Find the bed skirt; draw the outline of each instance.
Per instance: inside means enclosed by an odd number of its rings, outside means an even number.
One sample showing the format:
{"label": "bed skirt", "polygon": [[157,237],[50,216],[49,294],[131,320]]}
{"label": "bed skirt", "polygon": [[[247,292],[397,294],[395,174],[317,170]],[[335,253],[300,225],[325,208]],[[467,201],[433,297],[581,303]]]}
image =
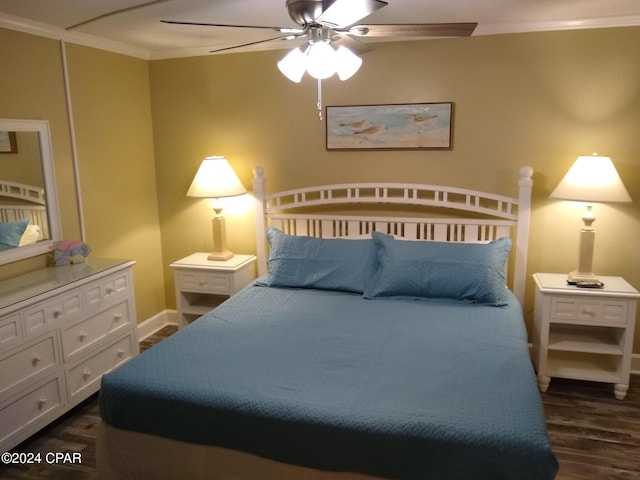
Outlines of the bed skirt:
{"label": "bed skirt", "polygon": [[122,430],[101,422],[98,427],[96,442],[96,457],[99,480],[138,480],[142,478],[146,480],[271,480],[275,479],[284,480],[381,480],[380,478],[356,473],[321,471],[309,468],[286,464],[238,451],[212,446],[192,444],[142,433]]}

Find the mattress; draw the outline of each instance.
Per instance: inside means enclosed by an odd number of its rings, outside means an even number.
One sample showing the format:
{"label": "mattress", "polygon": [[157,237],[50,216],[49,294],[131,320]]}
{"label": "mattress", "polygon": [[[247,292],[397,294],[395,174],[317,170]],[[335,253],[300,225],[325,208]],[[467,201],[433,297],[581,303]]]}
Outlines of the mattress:
{"label": "mattress", "polygon": [[359,295],[322,290],[275,288],[254,284],[195,322],[103,378],[99,405],[103,420],[112,427],[198,444],[225,447],[285,463],[323,470],[363,473],[388,478],[553,479],[558,465],[549,445],[540,398],[529,358],[521,310],[515,297],[503,308],[453,301],[406,298],[366,299]]}

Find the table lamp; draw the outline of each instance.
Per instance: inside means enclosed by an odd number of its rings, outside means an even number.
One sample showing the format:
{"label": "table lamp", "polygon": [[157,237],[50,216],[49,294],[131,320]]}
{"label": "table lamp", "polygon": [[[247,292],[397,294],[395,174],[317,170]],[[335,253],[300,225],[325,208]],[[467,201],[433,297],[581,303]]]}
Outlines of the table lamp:
{"label": "table lamp", "polygon": [[597,286],[599,280],[592,270],[593,250],[595,239],[595,231],[592,226],[595,219],[595,215],[592,210],[592,203],[599,202],[632,202],[630,197],[610,158],[594,154],[590,156],[580,156],[573,165],[552,193],[550,197],[567,200],[586,202],[587,206],[582,218],[584,225],[581,230],[580,235],[578,269],[569,273],[567,281],[572,284],[587,284]]}
{"label": "table lamp", "polygon": [[204,158],[187,193],[188,196],[209,198],[213,199],[214,216],[212,220],[213,238],[213,251],[209,254],[208,259],[222,261],[232,258],[235,254],[226,248],[226,233],[225,220],[222,214],[222,208],[218,198],[236,196],[248,193],[225,158],[221,156],[211,156]]}

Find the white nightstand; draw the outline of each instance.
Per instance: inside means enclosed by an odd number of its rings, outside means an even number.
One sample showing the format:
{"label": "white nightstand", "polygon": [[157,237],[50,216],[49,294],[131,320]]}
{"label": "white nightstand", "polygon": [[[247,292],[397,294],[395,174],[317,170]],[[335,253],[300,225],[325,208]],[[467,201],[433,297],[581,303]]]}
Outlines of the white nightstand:
{"label": "white nightstand", "polygon": [[237,292],[255,279],[255,265],[256,257],[252,255],[243,255],[237,254],[227,261],[213,261],[207,259],[208,253],[198,252],[177,261],[170,265],[174,272],[175,288],[179,327],[185,326],[190,322],[203,315],[220,304],[227,298]]}
{"label": "white nightstand", "polygon": [[533,344],[533,358],[537,373],[539,387],[542,392],[547,390],[551,377],[568,378],[613,383],[615,396],[622,401],[628,389],[637,301],[640,293],[620,277],[599,277],[604,284],[603,288],[594,289],[578,287],[566,284],[567,274],[537,273],[533,275],[536,286]]}

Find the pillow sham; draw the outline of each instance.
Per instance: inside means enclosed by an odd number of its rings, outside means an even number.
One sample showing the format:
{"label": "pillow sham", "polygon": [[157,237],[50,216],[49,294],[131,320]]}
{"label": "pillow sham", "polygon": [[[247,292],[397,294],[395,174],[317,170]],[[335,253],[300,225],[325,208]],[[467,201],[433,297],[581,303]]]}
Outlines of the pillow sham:
{"label": "pillow sham", "polygon": [[4,247],[18,247],[22,236],[26,228],[29,223],[29,219],[22,219],[17,221],[2,223],[0,223],[0,244]]}
{"label": "pillow sham", "polygon": [[20,240],[19,245],[20,247],[34,244],[43,238],[42,237],[40,227],[36,225],[28,224]]}
{"label": "pillow sham", "polygon": [[409,296],[433,298],[450,298],[492,305],[505,305],[509,300],[510,296],[506,286],[505,266],[511,247],[511,240],[507,236],[485,244],[425,241],[417,242],[397,240],[390,236],[374,232],[373,239],[376,245],[378,265],[377,271],[365,289],[364,296],[370,298],[393,296]]}
{"label": "pillow sham", "polygon": [[375,247],[372,239],[345,239],[337,238],[325,239],[303,236],[288,235],[274,227],[269,227],[265,232],[271,248],[267,263],[269,275],[265,283],[270,286],[309,288],[344,291],[363,294],[368,269],[375,257]]}

